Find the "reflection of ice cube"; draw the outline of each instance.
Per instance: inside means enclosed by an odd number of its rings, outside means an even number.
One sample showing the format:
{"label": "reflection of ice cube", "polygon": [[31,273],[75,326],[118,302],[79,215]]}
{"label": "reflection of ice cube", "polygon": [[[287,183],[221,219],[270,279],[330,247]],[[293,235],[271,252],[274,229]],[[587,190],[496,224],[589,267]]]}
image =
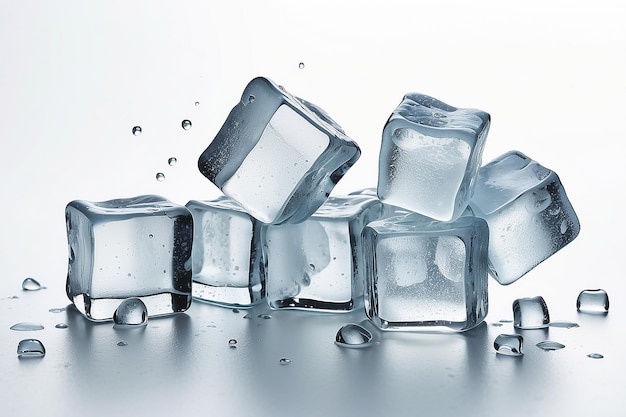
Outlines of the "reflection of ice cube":
{"label": "reflection of ice cube", "polygon": [[489,250],[490,272],[500,284],[510,284],[573,240],[579,234],[580,226],[578,220],[557,175],[519,152],[512,151],[497,158],[480,169],[470,206],[475,216],[485,219],[488,223],[490,230],[490,246]]}
{"label": "reflection of ice cube", "polygon": [[252,216],[265,223],[279,224],[287,222],[296,223],[308,217],[325,201],[335,184],[360,156],[360,151],[357,145],[344,134],[343,130],[318,107],[289,94],[269,80],[257,77],[248,84],[238,105],[234,107],[216,137],[199,159],[199,170],[227,195],[242,205]]}
{"label": "reflection of ice cube", "polygon": [[329,311],[341,311],[350,310],[361,303],[363,290],[361,232],[364,224],[377,218],[381,211],[381,204],[377,199],[366,196],[349,196],[345,197],[332,197],[307,220],[297,224],[269,225],[264,231],[264,252],[268,302],[272,308],[301,308]]}
{"label": "reflection of ice cube", "polygon": [[193,296],[201,300],[220,304],[244,306],[258,303],[264,296],[264,280],[260,268],[261,253],[260,248],[260,229],[263,225],[248,214],[234,201],[225,196],[211,201],[190,201],[187,206],[194,219],[194,241],[192,255],[193,287]]}
{"label": "reflection of ice cube", "polygon": [[368,224],[363,231],[366,266],[366,291],[365,306],[368,317],[382,329],[393,330],[427,330],[460,331],[471,329],[482,322],[487,313],[487,255],[488,235],[487,224],[481,219],[467,216],[450,223],[425,220],[423,216],[410,215],[403,217],[388,218]]}
{"label": "reflection of ice cube", "polygon": [[515,327],[521,329],[539,329],[548,327],[550,322],[549,314],[547,305],[545,301],[540,295],[536,297],[516,299],[513,304],[514,324]]}
{"label": "reflection of ice cube", "polygon": [[192,217],[187,209],[158,196],[141,196],[133,198],[112,200],[98,203],[77,200],[69,203],[66,208],[66,219],[69,248],[69,263],[67,281],[67,294],[81,313],[91,320],[110,320],[122,300],[131,297],[137,297],[145,304],[151,316],[183,311],[189,307],[191,302],[191,266],[190,261],[192,246]]}
{"label": "reflection of ice cube", "polygon": [[471,195],[475,178],[481,162],[482,153],[490,122],[490,116],[485,112],[469,109],[458,109],[424,95],[412,93],[406,95],[401,103],[392,114],[384,128],[379,164],[378,194],[383,202],[399,206],[438,220],[449,221],[458,218],[465,209]]}

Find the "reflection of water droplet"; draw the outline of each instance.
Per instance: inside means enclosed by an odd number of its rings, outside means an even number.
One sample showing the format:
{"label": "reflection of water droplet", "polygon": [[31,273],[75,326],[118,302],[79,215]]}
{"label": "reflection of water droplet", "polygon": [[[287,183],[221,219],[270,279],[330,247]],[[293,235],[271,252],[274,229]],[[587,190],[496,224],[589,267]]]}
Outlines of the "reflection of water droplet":
{"label": "reflection of water droplet", "polygon": [[132,129],[132,134],[136,136],[140,135],[142,132],[142,128],[139,126],[134,126]]}
{"label": "reflection of water droplet", "polygon": [[536,346],[546,351],[550,351],[562,349],[566,346],[558,342],[550,341],[543,341],[538,343],[537,342]]}
{"label": "reflection of water droplet", "polygon": [[271,315],[267,314],[260,314],[259,313],[258,318],[265,319],[271,319],[272,317]]}
{"label": "reflection of water droplet", "polygon": [[166,176],[162,173],[160,172],[158,173],[157,173],[155,177],[156,177],[157,181],[164,181],[165,177]]}
{"label": "reflection of water droplet", "polygon": [[300,62],[298,66],[299,68],[300,69],[304,69],[305,65],[303,62]]}
{"label": "reflection of water droplet", "polygon": [[192,126],[192,122],[189,120],[186,119],[181,122],[182,129],[183,128],[185,130],[189,130]]}
{"label": "reflection of water droplet", "polygon": [[168,163],[171,167],[172,166],[176,165],[177,161],[177,158],[175,157],[171,157],[168,159]]}
{"label": "reflection of water droplet", "polygon": [[22,285],[22,289],[26,291],[36,291],[41,289],[42,287],[40,283],[36,280],[34,278],[28,277],[23,280]]}
{"label": "reflection of water droplet", "polygon": [[237,343],[237,340],[235,339],[230,339],[228,342],[230,348],[236,348],[237,346],[236,347]]}
{"label": "reflection of water droplet", "polygon": [[280,365],[289,365],[291,363],[291,359],[287,358],[281,358],[279,361]]}
{"label": "reflection of water droplet", "polygon": [[123,341],[119,341],[117,344],[117,346],[124,347],[122,346],[127,346],[128,344],[127,342]]}
{"label": "reflection of water droplet", "polygon": [[558,321],[556,322],[552,322],[548,325],[551,327],[564,328],[573,328],[580,327],[578,324],[573,322]]}
{"label": "reflection of water droplet", "polygon": [[577,299],[577,309],[579,312],[590,313],[607,313],[609,309],[609,300],[607,292],[602,289],[589,289],[581,291]]}
{"label": "reflection of water droplet", "polygon": [[65,311],[66,309],[63,307],[59,308],[50,308],[48,311],[52,313],[60,313]]}
{"label": "reflection of water droplet", "polygon": [[601,354],[597,353],[591,353],[586,356],[593,359],[601,359],[605,357]]}
{"label": "reflection of water droplet", "polygon": [[17,354],[19,358],[41,358],[46,355],[45,349],[43,344],[39,340],[35,339],[24,339],[19,342],[17,349]]}
{"label": "reflection of water droplet", "polygon": [[363,327],[357,324],[350,323],[345,325],[340,328],[336,335],[335,344],[341,347],[352,348],[360,348],[372,346],[373,344],[371,343],[373,338],[372,333]]}
{"label": "reflection of water droplet", "polygon": [[34,331],[43,330],[44,328],[43,324],[26,322],[22,322],[14,325],[10,327],[11,330],[20,331]]}
{"label": "reflection of water droplet", "polygon": [[148,315],[147,309],[143,301],[138,298],[128,298],[120,303],[113,316],[114,326],[116,328],[126,329],[131,328],[139,328],[147,325]]}
{"label": "reflection of water droplet", "polygon": [[499,334],[494,341],[494,348],[496,349],[497,353],[509,356],[523,356],[522,346],[523,348],[523,337],[519,335],[511,334]]}

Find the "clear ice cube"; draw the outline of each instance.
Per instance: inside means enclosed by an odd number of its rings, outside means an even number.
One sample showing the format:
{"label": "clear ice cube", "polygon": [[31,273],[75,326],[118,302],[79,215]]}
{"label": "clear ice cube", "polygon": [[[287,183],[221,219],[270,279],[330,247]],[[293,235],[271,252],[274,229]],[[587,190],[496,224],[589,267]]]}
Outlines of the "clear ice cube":
{"label": "clear ice cube", "polygon": [[516,299],[513,303],[514,327],[520,329],[541,329],[549,327],[550,319],[547,305],[542,296],[533,297]]}
{"label": "clear ice cube", "polygon": [[363,253],[361,241],[361,232],[365,224],[378,218],[382,209],[380,202],[375,198],[367,196],[347,196],[345,197],[331,197],[308,219],[302,223],[267,226],[264,233],[264,254],[268,304],[275,309],[286,308],[309,309],[334,312],[351,310],[362,304],[364,286],[363,263]]}
{"label": "clear ice cube", "polygon": [[255,78],[246,87],[240,101],[232,110],[214,140],[199,158],[198,165],[201,172],[227,195],[238,202],[253,216],[264,223],[279,224],[287,222],[296,223],[304,220],[323,204],[333,187],[360,156],[360,149],[326,113],[318,107],[306,101],[293,96],[266,78]]}
{"label": "clear ice cube", "polygon": [[66,292],[78,310],[88,318],[96,321],[111,320],[121,301],[134,296],[143,301],[151,316],[155,316],[184,311],[189,308],[192,299],[191,290],[192,216],[186,208],[153,194],[135,197],[99,202],[76,200],[69,203],[66,208],[66,221],[69,257]]}
{"label": "clear ice cube", "polygon": [[480,110],[455,108],[426,95],[411,93],[404,96],[403,100],[392,114],[384,127],[379,162],[378,195],[383,202],[402,207],[431,218],[443,221],[451,221],[461,216],[471,198],[474,181],[481,163],[483,150],[490,124],[490,115]]}
{"label": "clear ice cube", "polygon": [[213,303],[229,306],[249,306],[260,302],[265,296],[265,281],[261,269],[260,232],[263,224],[247,213],[238,203],[226,196],[210,201],[189,201],[186,206],[193,215],[194,223],[194,240],[192,254],[192,267],[193,277],[192,290],[194,298]]}
{"label": "clear ice cube", "polygon": [[510,151],[490,162],[480,169],[470,206],[475,216],[485,219],[490,227],[490,244],[489,251],[490,273],[501,284],[511,284],[576,238],[581,227],[575,212],[556,173],[542,166],[518,151]]}
{"label": "clear ice cube", "polygon": [[602,289],[588,289],[580,292],[579,296],[577,298],[577,309],[579,312],[592,313],[607,313],[609,309],[609,300],[607,292]]}
{"label": "clear ice cube", "polygon": [[365,228],[363,234],[366,264],[366,287],[365,306],[367,315],[380,329],[388,330],[463,331],[473,328],[483,321],[488,311],[487,266],[488,229],[485,220],[473,217],[462,217],[450,223],[427,220],[422,216],[409,215],[404,217],[389,218],[370,223]]}

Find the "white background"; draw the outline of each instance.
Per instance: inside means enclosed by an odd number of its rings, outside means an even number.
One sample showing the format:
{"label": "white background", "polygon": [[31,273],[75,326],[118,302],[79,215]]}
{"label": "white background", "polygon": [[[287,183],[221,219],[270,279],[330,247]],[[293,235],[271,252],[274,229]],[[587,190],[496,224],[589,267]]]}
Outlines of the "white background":
{"label": "white background", "polygon": [[[142,414],[319,415],[482,415],[615,414],[624,407],[626,361],[620,342],[626,310],[622,267],[624,226],[620,210],[626,174],[623,114],[626,91],[626,6],[620,1],[529,1],[355,2],[230,1],[222,6],[200,1],[0,1],[0,260],[0,415],[109,415],[136,410]],[[243,320],[241,314],[195,302],[187,314],[152,321],[142,333],[119,332],[108,324],[92,325],[70,309],[56,315],[47,309],[68,305],[64,292],[67,257],[64,208],[71,199],[102,200],[156,192],[178,203],[215,197],[220,193],[196,168],[197,157],[209,144],[250,79],[258,75],[268,76],[291,92],[324,108],[362,148],[362,157],[334,190],[336,195],[375,185],[381,133],[386,119],[408,91],[423,92],[457,107],[474,107],[491,113],[492,125],[483,157],[485,162],[509,150],[517,149],[558,173],[581,221],[581,232],[577,240],[512,285],[503,288],[490,279],[490,312],[485,326],[463,335],[385,334],[379,346],[361,351],[342,351],[331,342],[342,323],[362,320],[362,313],[337,316],[272,311],[272,320]],[[553,319],[576,321],[581,328],[524,332],[526,355],[521,359],[496,356],[492,344],[496,334],[514,332],[510,324],[495,328],[492,323],[512,318],[511,303],[517,297],[544,295]],[[575,298],[584,288],[605,288],[611,298],[611,311],[605,318],[576,313]],[[19,361],[14,350],[23,337],[41,338],[49,352],[41,361]],[[46,330],[22,334],[8,329],[18,321],[41,322]],[[22,292],[20,284],[27,275],[40,280],[48,289],[33,293]],[[544,353],[533,345],[544,338],[562,342],[566,349]],[[585,357],[591,351],[606,355],[600,361]],[[238,349],[227,348],[231,336],[239,340]],[[130,134],[136,124],[144,128],[140,137]],[[61,320],[71,326],[64,331],[53,327]],[[181,120],[190,119],[194,126],[185,132]],[[279,366],[281,356],[293,359],[291,365]],[[166,181],[156,182],[155,173],[164,172]],[[170,156],[178,157],[178,165],[168,166]]]}

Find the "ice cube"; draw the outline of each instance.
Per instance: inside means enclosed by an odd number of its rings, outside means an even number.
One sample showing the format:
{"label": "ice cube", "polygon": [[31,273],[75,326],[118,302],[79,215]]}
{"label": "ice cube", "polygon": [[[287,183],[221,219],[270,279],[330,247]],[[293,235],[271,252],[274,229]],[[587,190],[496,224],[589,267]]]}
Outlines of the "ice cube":
{"label": "ice cube", "polygon": [[474,182],[481,162],[483,149],[490,124],[490,115],[482,111],[471,109],[458,109],[426,95],[411,93],[404,96],[403,101],[394,111],[384,127],[379,162],[378,195],[383,202],[402,207],[431,218],[443,221],[451,221],[461,216],[471,197]]}
{"label": "ice cube", "polygon": [[577,298],[577,309],[579,312],[592,313],[608,313],[609,307],[609,300],[607,292],[602,289],[588,289],[580,292]]}
{"label": "ice cube", "polygon": [[464,216],[453,222],[439,222],[416,215],[390,218],[370,223],[364,228],[363,237],[366,265],[366,285],[365,306],[367,315],[379,328],[387,330],[462,331],[472,329],[483,321],[488,311],[487,266],[488,228],[485,221],[474,217]]}
{"label": "ice cube", "polygon": [[143,301],[151,316],[155,316],[184,311],[189,308],[192,299],[191,284],[192,216],[186,208],[153,194],[135,197],[99,202],[76,200],[69,203],[66,208],[66,223],[69,248],[69,261],[66,290],[68,296],[80,312],[90,319],[96,321],[111,320],[121,301],[130,297],[136,297]]}
{"label": "ice cube", "polygon": [[515,328],[524,329],[537,329],[548,328],[550,321],[549,314],[547,305],[544,299],[540,296],[517,299],[513,302],[514,326]]}
{"label": "ice cube", "polygon": [[542,166],[518,151],[509,151],[481,168],[476,183],[474,195],[470,202],[470,206],[475,216],[485,219],[489,225],[490,231],[489,262],[491,275],[501,284],[509,284],[517,280],[533,268],[572,241],[579,233],[580,225],[575,212],[556,173]]}
{"label": "ice cube", "polygon": [[375,198],[367,196],[346,196],[344,197],[331,197],[307,220],[298,224],[289,224],[266,226],[264,240],[264,254],[266,261],[267,296],[269,304],[273,309],[287,308],[310,309],[333,312],[351,310],[362,304],[364,282],[361,232],[365,224],[378,218],[382,209],[381,203]]}
{"label": "ice cube", "polygon": [[240,101],[232,110],[214,140],[199,158],[198,165],[201,172],[227,195],[242,205],[252,216],[265,223],[278,224],[287,222],[296,223],[304,220],[323,204],[333,187],[360,156],[360,149],[326,113],[317,106],[293,96],[266,78],[255,78],[246,87]]}
{"label": "ice cube", "polygon": [[265,294],[265,282],[260,267],[261,256],[260,239],[260,230],[264,225],[252,217],[235,201],[227,197],[221,197],[210,201],[189,201],[186,206],[193,215],[194,223],[194,240],[192,254],[192,267],[193,277],[192,289],[194,298],[213,303],[231,306],[250,306],[261,301]]}

